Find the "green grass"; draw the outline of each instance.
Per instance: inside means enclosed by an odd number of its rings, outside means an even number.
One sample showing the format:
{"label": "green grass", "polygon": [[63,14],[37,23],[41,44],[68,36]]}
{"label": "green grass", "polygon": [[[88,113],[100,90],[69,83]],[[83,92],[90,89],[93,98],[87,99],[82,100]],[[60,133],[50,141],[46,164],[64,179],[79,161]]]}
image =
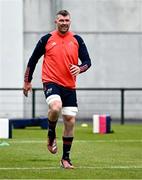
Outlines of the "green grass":
{"label": "green grass", "polygon": [[92,126],[90,125],[86,128],[81,127],[80,124],[76,125],[75,132],[75,137],[72,149],[71,157],[72,161],[76,168],[73,170],[67,170],[60,168],[59,163],[61,157],[62,151],[62,126],[60,123],[57,128],[58,152],[56,155],[53,155],[48,152],[46,148],[46,138],[47,134],[45,130],[38,128],[14,129],[13,132],[13,138],[8,140],[3,140],[10,144],[10,146],[6,146],[0,147],[0,179],[141,179],[142,177],[142,124],[129,124],[123,125],[113,124],[112,127],[114,133],[106,134],[92,134]]}

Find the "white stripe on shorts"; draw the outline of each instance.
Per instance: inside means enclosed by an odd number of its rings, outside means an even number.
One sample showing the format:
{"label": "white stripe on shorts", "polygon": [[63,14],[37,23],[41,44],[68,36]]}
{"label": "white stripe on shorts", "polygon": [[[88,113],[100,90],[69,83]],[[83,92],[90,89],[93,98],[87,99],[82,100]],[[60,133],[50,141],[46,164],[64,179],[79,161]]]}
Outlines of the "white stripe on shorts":
{"label": "white stripe on shorts", "polygon": [[47,97],[46,101],[48,105],[54,101],[61,101],[61,99],[59,95],[55,94],[53,95],[49,95],[51,96]]}
{"label": "white stripe on shorts", "polygon": [[62,115],[65,115],[76,116],[77,112],[78,112],[78,108],[76,107],[63,107],[62,110]]}

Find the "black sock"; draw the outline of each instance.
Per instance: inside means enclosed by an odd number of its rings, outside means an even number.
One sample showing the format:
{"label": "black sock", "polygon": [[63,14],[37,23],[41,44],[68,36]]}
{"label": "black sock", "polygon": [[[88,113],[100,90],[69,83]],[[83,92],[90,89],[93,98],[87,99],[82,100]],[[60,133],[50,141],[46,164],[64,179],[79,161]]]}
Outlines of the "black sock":
{"label": "black sock", "polygon": [[57,121],[52,121],[48,120],[48,136],[51,141],[52,144],[52,142],[56,136],[55,128],[56,128]]}
{"label": "black sock", "polygon": [[73,137],[65,137],[61,138],[63,139],[63,154],[62,159],[69,159],[70,151],[72,145]]}

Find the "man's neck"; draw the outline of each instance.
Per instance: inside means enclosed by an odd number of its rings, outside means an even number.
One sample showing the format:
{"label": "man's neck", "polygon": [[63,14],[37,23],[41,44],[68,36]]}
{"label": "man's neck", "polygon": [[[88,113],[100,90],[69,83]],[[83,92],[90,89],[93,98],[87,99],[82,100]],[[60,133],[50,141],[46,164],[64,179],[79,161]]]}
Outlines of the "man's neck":
{"label": "man's neck", "polygon": [[68,31],[64,33],[61,32],[57,30],[57,33],[62,37],[66,36],[69,32],[70,31]]}

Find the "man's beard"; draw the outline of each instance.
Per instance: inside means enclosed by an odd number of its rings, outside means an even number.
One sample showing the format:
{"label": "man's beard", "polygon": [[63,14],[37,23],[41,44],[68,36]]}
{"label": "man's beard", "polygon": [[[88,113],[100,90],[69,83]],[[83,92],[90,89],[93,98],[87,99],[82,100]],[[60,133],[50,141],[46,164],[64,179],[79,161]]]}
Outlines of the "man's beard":
{"label": "man's beard", "polygon": [[69,26],[61,26],[59,29],[59,31],[63,34],[64,34],[69,30]]}

